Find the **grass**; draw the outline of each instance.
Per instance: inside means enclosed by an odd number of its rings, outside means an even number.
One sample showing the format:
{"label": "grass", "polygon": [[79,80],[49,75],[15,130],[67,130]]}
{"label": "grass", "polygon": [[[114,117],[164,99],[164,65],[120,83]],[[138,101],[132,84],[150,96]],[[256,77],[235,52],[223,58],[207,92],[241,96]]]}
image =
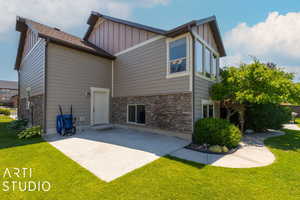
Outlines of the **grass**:
{"label": "grass", "polygon": [[[13,199],[13,200],[22,199],[40,199],[51,200],[53,199],[66,200],[120,199],[144,199],[187,199],[191,200],[196,199],[287,199],[300,199],[300,131],[294,131],[286,130],[286,135],[266,140],[266,144],[276,156],[277,160],[273,164],[266,167],[247,169],[233,169],[209,166],[194,163],[167,156],[157,160],[109,183],[103,182],[55,149],[50,145],[41,139],[25,140],[23,141],[17,140],[15,132],[7,129],[6,124],[10,119],[1,117],[0,122],[0,200]],[[52,188],[50,192],[2,192],[2,172],[7,167],[30,167],[34,169],[32,179],[41,181],[46,180],[52,182]]]}
{"label": "grass", "polygon": [[300,118],[296,118],[295,121],[298,127],[299,126],[300,128]]}

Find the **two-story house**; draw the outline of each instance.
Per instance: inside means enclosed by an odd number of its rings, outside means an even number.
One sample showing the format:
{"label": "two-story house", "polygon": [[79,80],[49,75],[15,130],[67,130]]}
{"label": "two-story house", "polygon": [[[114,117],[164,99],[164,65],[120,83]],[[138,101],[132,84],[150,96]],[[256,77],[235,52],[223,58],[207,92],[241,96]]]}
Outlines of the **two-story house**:
{"label": "two-story house", "polygon": [[72,104],[74,113],[81,126],[92,126],[100,124],[110,124],[135,128],[147,129],[191,139],[195,120],[205,117],[219,117],[219,103],[211,101],[209,95],[209,87],[218,80],[220,58],[226,55],[215,16],[199,20],[194,20],[170,30],[164,30],[92,12],[87,22],[89,27],[85,35],[82,39],[64,32],[56,28],[46,26],[28,19],[17,17],[16,30],[21,33],[15,68],[19,73],[20,95],[19,117],[24,118],[29,118],[32,111],[34,124],[42,125],[47,133],[55,133],[55,120],[58,113],[58,105],[62,105],[66,112]]}
{"label": "two-story house", "polygon": [[1,105],[12,106],[16,106],[17,103],[16,103],[15,99],[17,98],[18,90],[18,82],[14,81],[0,80],[0,107]]}

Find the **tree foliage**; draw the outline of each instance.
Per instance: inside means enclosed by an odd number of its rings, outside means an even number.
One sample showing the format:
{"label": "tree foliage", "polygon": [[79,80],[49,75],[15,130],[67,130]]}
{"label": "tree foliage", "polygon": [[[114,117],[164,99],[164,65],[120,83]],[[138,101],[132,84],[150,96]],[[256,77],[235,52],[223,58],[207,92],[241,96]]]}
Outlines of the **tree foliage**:
{"label": "tree foliage", "polygon": [[288,73],[277,67],[270,67],[256,60],[250,64],[244,64],[239,67],[228,67],[221,71],[221,81],[213,85],[211,89],[211,95],[213,100],[222,101],[228,111],[228,117],[236,112],[239,112],[241,128],[243,130],[244,121],[245,105],[250,104],[279,104],[284,102],[295,103],[300,103],[300,85],[293,82],[294,75],[292,73]]}

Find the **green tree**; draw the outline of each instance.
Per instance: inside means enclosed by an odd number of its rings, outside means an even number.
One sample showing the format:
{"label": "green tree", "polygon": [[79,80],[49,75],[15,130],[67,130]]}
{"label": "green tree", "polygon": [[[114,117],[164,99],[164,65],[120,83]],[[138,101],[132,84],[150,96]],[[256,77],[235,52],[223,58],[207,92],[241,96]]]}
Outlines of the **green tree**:
{"label": "green tree", "polygon": [[276,67],[272,68],[256,60],[255,60],[250,64],[243,64],[239,67],[228,67],[221,71],[221,81],[213,85],[211,89],[211,95],[213,100],[221,101],[227,110],[227,119],[228,119],[237,112],[239,115],[240,130],[244,131],[245,117],[245,112],[247,104],[279,104],[284,102],[295,103],[300,103],[300,85],[293,82],[294,74],[285,72],[281,69]]}

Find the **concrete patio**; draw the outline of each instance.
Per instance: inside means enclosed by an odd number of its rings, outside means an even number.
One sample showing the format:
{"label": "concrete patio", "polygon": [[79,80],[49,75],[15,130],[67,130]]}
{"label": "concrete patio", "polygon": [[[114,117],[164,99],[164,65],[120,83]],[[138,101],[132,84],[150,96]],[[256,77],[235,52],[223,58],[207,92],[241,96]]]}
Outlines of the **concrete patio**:
{"label": "concrete patio", "polygon": [[101,131],[89,130],[70,137],[63,137],[56,135],[48,135],[45,139],[52,145],[69,157],[101,179],[108,182],[113,180],[125,174],[143,166],[163,156],[171,153],[187,145],[189,142],[175,137],[167,136],[146,132],[142,132],[126,129],[111,129]]}

